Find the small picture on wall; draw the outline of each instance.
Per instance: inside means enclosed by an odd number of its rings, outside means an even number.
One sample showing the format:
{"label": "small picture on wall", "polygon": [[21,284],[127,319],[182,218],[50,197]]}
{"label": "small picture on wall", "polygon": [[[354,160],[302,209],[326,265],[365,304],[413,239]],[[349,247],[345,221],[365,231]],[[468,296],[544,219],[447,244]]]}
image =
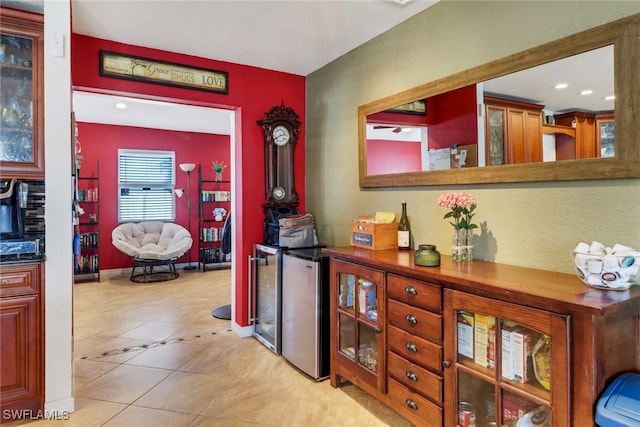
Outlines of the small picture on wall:
{"label": "small picture on wall", "polygon": [[387,112],[392,113],[411,114],[427,116],[427,105],[425,99],[421,99],[408,103],[397,106],[384,111]]}

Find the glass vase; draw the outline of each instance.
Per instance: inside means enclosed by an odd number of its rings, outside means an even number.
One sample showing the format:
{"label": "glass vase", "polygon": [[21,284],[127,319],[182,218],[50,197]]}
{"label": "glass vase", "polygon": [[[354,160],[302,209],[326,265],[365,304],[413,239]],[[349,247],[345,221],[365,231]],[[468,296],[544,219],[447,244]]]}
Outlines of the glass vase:
{"label": "glass vase", "polygon": [[458,262],[473,261],[474,257],[473,230],[461,229],[457,229],[454,233],[452,241],[452,258],[454,262]]}
{"label": "glass vase", "polygon": [[415,251],[414,256],[414,263],[415,265],[432,267],[440,265],[440,253],[436,249],[435,245],[424,244],[420,244],[418,250]]}
{"label": "glass vase", "polygon": [[216,171],[215,174],[215,181],[219,182],[222,181],[222,172],[220,172]]}

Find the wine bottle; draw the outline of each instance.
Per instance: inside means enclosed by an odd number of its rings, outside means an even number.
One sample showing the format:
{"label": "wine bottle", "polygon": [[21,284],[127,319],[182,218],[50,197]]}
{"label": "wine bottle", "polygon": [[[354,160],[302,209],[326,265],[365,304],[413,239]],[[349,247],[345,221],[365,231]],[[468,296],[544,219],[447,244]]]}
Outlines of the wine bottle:
{"label": "wine bottle", "polygon": [[398,226],[398,248],[404,250],[411,249],[411,237],[410,226],[406,211],[406,202],[402,201],[402,212]]}

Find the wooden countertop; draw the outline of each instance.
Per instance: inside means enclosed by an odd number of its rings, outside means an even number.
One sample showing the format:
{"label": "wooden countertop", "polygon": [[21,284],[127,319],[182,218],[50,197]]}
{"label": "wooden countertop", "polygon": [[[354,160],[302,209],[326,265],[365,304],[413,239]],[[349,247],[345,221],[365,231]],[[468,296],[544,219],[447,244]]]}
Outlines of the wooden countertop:
{"label": "wooden countertop", "polygon": [[323,252],[333,257],[341,259],[441,285],[445,288],[458,290],[478,295],[563,314],[580,313],[601,315],[634,305],[640,310],[640,286],[633,286],[628,290],[621,291],[590,288],[582,283],[576,275],[535,269],[477,260],[470,262],[453,262],[450,256],[442,256],[440,267],[428,267],[416,266],[413,261],[414,251],[386,250],[369,250],[349,246],[324,248]]}

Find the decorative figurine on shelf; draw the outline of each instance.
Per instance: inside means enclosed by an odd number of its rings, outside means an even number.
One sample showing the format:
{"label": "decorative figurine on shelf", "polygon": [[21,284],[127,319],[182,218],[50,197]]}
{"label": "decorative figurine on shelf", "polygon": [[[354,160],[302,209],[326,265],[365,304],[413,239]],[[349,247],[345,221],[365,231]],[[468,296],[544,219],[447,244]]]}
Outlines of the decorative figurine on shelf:
{"label": "decorative figurine on shelf", "polygon": [[218,207],[213,209],[214,220],[217,221],[222,221],[225,216],[227,213],[226,209],[221,207]]}
{"label": "decorative figurine on shelf", "polygon": [[224,170],[227,166],[223,161],[213,161],[212,164],[212,169],[215,171],[216,175],[216,181],[222,181],[222,174]]}

